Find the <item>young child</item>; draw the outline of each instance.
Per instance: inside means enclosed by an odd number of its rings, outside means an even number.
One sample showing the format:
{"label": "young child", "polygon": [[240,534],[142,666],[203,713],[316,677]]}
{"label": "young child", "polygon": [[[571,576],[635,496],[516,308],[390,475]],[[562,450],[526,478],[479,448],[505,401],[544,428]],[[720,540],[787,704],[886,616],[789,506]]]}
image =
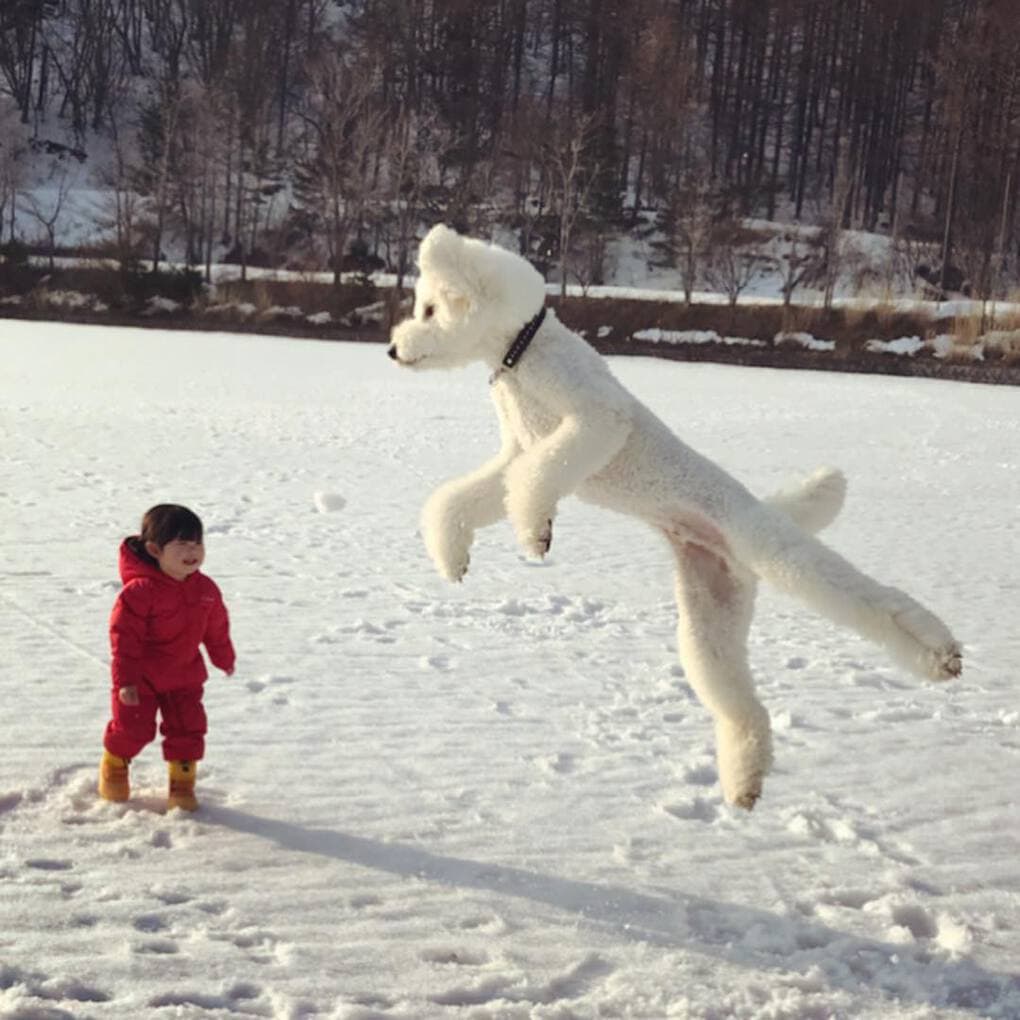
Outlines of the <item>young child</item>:
{"label": "young child", "polygon": [[106,800],[125,801],[129,796],[129,761],[155,738],[157,712],[161,717],[162,751],[169,768],[169,808],[197,809],[195,793],[196,763],[203,757],[206,716],[201,699],[208,672],[198,645],[204,644],[213,664],[232,676],[236,659],[229,633],[228,615],[217,585],[199,570],[204,560],[203,527],[199,517],[183,506],[162,503],[145,512],[140,535],[127,538],[120,547],[119,566],[123,585],[109,620],[112,655],[112,717],[105,730],[98,794]]}

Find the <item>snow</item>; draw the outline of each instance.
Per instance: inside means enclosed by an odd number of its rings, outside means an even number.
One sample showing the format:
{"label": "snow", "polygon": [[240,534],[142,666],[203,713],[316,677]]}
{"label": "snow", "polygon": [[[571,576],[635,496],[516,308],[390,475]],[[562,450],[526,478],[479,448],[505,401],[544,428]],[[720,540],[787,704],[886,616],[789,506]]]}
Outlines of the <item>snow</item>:
{"label": "snow", "polygon": [[164,297],[154,296],[147,301],[145,308],[141,314],[144,316],[155,316],[173,314],[180,311],[183,306],[178,302]]}
{"label": "snow", "polygon": [[819,340],[810,333],[802,332],[780,332],[775,335],[774,344],[790,343],[798,345],[806,349],[820,351],[835,351],[835,341]]}
{"label": "snow", "polygon": [[[548,563],[525,563],[506,524],[480,534],[465,583],[452,587],[435,576],[416,531],[419,507],[435,484],[487,458],[499,444],[482,368],[447,374],[401,373],[380,346],[0,321],[0,688],[7,708],[0,750],[0,1015],[7,1020],[267,1017],[360,1020],[566,1020],[601,1017],[701,1020],[1010,1020],[1020,1015],[1020,715],[1016,707],[1020,390],[936,381],[613,358],[613,371],[685,438],[764,494],[822,463],[838,463],[851,478],[848,504],[827,539],[867,571],[909,590],[946,618],[968,647],[963,680],[929,686],[901,673],[876,649],[764,590],[750,646],[761,692],[776,720],[776,768],[753,815],[730,810],[720,801],[708,715],[689,692],[674,653],[670,566],[663,546],[637,523],[570,500],[562,506]],[[197,814],[163,813],[164,775],[157,745],[132,765],[136,796],[127,806],[99,803],[93,793],[109,685],[106,621],[117,590],[116,547],[149,505],[166,499],[192,505],[207,523],[207,565],[231,607],[238,673],[210,678],[206,700],[211,722]]]}
{"label": "snow", "polygon": [[653,327],[633,332],[634,339],[658,343],[679,344],[687,343],[692,344],[718,344],[744,346],[764,346],[763,341],[738,337],[722,336],[713,330],[665,330],[657,327]]}
{"label": "snow", "polygon": [[865,346],[867,350],[882,353],[910,356],[915,354],[926,346],[925,341],[918,336],[911,336],[898,338],[890,341],[882,341],[873,339],[866,342]]}

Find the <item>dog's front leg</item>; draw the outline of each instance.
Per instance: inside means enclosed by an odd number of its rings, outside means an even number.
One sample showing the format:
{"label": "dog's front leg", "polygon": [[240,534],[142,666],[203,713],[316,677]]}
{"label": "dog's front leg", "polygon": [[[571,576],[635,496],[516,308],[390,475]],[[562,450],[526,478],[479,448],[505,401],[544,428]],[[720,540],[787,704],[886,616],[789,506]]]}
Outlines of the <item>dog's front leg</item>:
{"label": "dog's front leg", "polygon": [[493,524],[504,517],[504,477],[507,466],[519,454],[520,448],[512,437],[506,434],[499,454],[472,473],[445,483],[430,496],[423,509],[421,519],[422,532],[428,553],[442,576],[453,582],[461,581],[468,569],[470,549],[476,529]]}
{"label": "dog's front leg", "polygon": [[514,460],[506,470],[506,511],[521,546],[527,555],[541,559],[548,551],[551,542],[552,526],[559,500],[573,492],[588,478],[608,465],[623,446],[630,431],[631,423],[625,415],[604,412],[595,416],[575,412],[565,416],[555,430]]}

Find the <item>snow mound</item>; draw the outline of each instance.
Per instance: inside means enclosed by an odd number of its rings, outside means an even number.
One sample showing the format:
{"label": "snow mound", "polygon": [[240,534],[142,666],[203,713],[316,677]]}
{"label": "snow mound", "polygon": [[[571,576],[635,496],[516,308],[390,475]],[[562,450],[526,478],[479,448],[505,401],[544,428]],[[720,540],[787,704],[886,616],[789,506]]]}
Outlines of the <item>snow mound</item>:
{"label": "snow mound", "polygon": [[336,493],[318,491],[314,493],[313,500],[317,510],[321,513],[326,513],[335,512],[343,509],[346,505],[346,499],[342,496]]}

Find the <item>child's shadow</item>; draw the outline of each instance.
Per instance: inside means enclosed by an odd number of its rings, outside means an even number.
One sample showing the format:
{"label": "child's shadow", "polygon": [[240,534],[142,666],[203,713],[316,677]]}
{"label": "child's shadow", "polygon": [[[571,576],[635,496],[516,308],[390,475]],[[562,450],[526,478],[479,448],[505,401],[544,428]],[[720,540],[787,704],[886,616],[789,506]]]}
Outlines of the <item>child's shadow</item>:
{"label": "child's shadow", "polygon": [[327,829],[311,829],[279,820],[256,816],[218,805],[204,806],[201,820],[274,841],[285,848],[452,887],[481,890],[545,904],[609,929],[618,936],[668,948],[685,949],[758,970],[794,971],[821,970],[830,986],[852,992],[879,989],[894,1000],[974,1012],[983,1016],[1020,1017],[1020,975],[992,973],[967,960],[954,961],[937,958],[924,946],[905,946],[854,936],[807,920],[679,892],[658,896],[614,886],[599,885],[512,867],[438,855],[418,847],[377,841]]}

